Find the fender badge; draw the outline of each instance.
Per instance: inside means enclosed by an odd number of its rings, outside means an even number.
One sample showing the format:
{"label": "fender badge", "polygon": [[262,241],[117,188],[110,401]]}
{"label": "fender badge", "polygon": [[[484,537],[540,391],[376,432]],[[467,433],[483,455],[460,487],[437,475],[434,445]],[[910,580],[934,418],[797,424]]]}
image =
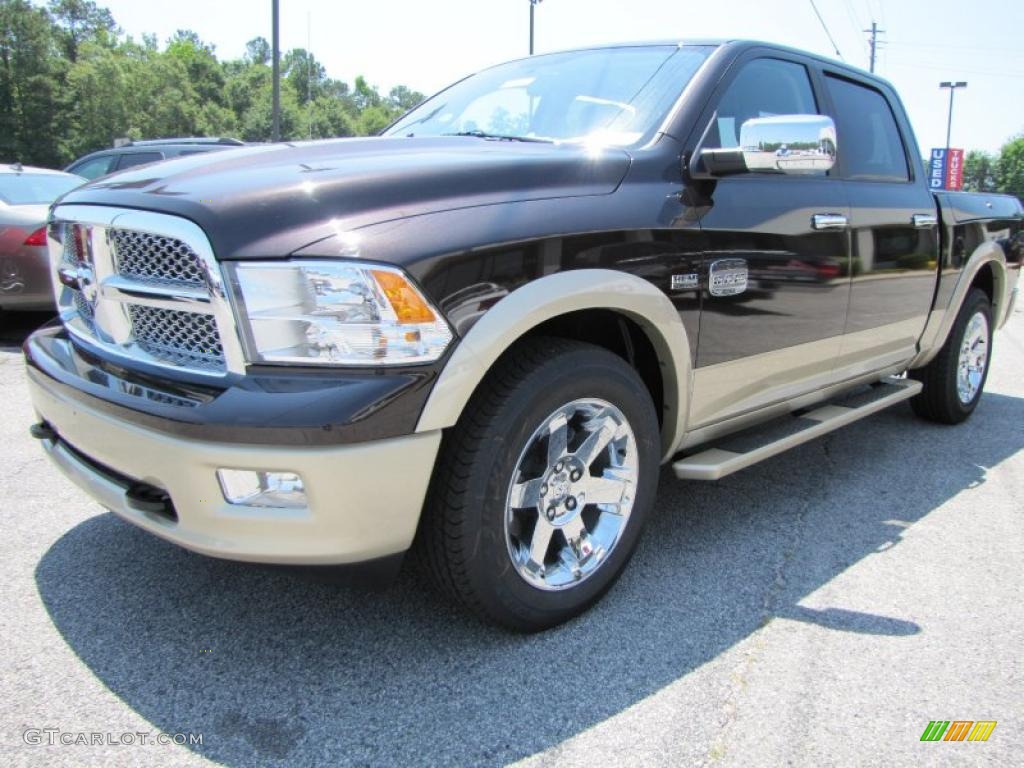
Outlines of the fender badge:
{"label": "fender badge", "polygon": [[719,297],[733,296],[745,292],[748,286],[748,266],[746,261],[742,259],[724,259],[711,263],[709,271],[709,291],[712,296]]}
{"label": "fender badge", "polygon": [[697,273],[691,273],[689,274],[673,274],[671,277],[671,290],[675,291],[698,288],[699,286],[699,277]]}

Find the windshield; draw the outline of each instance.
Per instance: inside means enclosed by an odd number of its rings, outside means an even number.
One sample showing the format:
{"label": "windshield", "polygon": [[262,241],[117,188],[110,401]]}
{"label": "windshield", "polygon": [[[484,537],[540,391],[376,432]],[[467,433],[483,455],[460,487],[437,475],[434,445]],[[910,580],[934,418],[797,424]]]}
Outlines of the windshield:
{"label": "windshield", "polygon": [[13,173],[9,174],[0,174],[0,201],[12,205],[49,204],[65,193],[84,183],[83,179],[70,175],[23,173]]}
{"label": "windshield", "polygon": [[655,129],[712,50],[711,46],[664,46],[599,49],[537,56],[500,65],[471,76],[436,95],[399,120],[385,135],[397,136],[489,135],[527,140],[581,141],[596,138],[607,144],[630,145]]}

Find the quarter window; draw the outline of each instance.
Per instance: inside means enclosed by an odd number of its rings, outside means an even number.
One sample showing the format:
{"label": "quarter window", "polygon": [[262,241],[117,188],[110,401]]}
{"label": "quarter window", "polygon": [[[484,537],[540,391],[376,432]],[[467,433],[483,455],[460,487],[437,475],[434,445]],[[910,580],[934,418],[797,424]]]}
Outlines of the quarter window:
{"label": "quarter window", "polygon": [[827,88],[837,111],[837,139],[846,175],[850,179],[863,180],[904,182],[909,180],[907,158],[894,115],[886,98],[877,90],[834,76],[826,75]]}
{"label": "quarter window", "polygon": [[118,166],[119,170],[150,163],[157,162],[163,159],[163,155],[158,152],[141,152],[139,153],[132,153],[123,155],[120,159]]}

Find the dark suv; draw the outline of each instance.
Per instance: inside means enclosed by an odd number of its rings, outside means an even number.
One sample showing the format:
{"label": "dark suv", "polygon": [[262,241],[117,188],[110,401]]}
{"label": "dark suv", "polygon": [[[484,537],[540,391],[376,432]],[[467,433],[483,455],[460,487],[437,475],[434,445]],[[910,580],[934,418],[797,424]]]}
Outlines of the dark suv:
{"label": "dark suv", "polygon": [[94,152],[80,158],[67,167],[65,171],[91,180],[117,171],[170,158],[231,148],[244,145],[243,141],[233,138],[171,138],[155,140],[136,141],[117,147]]}

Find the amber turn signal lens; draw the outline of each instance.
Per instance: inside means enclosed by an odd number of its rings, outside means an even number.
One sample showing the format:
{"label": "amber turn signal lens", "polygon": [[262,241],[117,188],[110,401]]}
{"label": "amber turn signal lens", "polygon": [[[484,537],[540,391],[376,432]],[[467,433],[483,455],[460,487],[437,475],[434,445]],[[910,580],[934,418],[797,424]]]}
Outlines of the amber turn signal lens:
{"label": "amber turn signal lens", "polygon": [[377,270],[371,270],[374,278],[386,296],[396,315],[400,324],[433,323],[436,319],[434,313],[415,289],[400,275],[393,272]]}

